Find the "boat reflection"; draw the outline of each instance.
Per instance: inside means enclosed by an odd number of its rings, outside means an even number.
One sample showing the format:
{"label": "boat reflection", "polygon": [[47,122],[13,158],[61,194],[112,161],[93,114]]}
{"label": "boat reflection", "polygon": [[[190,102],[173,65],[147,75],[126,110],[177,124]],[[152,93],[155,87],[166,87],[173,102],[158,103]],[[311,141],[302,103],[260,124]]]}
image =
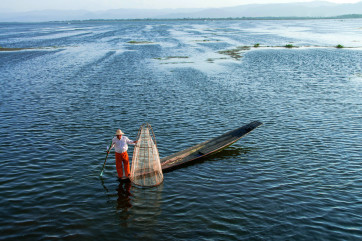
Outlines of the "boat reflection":
{"label": "boat reflection", "polygon": [[162,172],[166,173],[171,172],[180,168],[184,168],[185,167],[194,165],[198,165],[205,162],[218,161],[225,159],[227,157],[239,157],[253,150],[253,148],[247,147],[228,147],[225,149],[221,150],[218,152],[200,158],[194,161],[187,163],[181,164],[172,168],[167,169]]}

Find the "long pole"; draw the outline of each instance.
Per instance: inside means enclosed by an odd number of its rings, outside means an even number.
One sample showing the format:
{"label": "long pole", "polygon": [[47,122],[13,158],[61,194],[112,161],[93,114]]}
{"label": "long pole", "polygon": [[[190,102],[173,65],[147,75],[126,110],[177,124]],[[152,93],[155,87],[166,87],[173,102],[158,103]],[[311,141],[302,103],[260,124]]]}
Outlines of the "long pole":
{"label": "long pole", "polygon": [[108,155],[111,149],[113,141],[112,140],[108,150],[107,151],[107,152],[104,163],[102,169],[101,174],[100,172],[100,176],[102,176],[104,171],[104,169]]}

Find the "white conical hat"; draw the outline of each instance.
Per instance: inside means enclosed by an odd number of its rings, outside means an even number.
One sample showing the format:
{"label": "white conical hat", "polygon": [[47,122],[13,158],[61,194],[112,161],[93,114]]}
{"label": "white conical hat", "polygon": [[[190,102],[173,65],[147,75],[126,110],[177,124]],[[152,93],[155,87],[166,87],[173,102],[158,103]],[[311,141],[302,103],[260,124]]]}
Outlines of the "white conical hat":
{"label": "white conical hat", "polygon": [[124,134],[119,128],[116,132],[116,136],[119,135],[123,135]]}

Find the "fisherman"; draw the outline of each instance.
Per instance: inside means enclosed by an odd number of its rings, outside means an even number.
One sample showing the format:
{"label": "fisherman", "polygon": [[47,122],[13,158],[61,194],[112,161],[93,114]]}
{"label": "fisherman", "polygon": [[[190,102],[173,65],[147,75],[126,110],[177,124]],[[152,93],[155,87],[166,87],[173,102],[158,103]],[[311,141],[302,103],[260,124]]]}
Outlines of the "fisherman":
{"label": "fisherman", "polygon": [[[128,177],[130,176],[130,169],[128,153],[127,152],[128,148],[128,144],[132,144],[133,145],[137,143],[137,141],[133,141],[128,138],[128,137],[124,136],[124,134],[119,128],[116,132],[116,136],[112,139],[112,143],[111,148],[115,147],[115,153],[116,167],[118,175],[118,179],[123,177],[123,170],[124,167],[125,172],[125,176]],[[122,162],[123,163],[123,167],[122,169]]]}

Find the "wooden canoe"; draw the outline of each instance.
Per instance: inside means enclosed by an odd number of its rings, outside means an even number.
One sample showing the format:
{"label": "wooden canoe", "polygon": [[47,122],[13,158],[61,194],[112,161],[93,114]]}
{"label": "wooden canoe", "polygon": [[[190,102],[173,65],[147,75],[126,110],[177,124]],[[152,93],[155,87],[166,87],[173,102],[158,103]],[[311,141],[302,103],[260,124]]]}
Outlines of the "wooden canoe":
{"label": "wooden canoe", "polygon": [[163,172],[167,172],[176,169],[192,162],[196,160],[213,154],[222,150],[227,147],[231,145],[246,135],[256,128],[263,124],[258,121],[253,121],[253,122],[228,132],[220,136],[216,137],[194,146],[161,159],[161,164]]}
{"label": "wooden canoe", "polygon": [[[213,154],[222,150],[236,142],[262,124],[261,122],[257,121],[253,121],[253,122],[228,132],[222,135],[211,139],[184,150],[163,158],[161,160],[161,165],[163,172],[168,172],[186,165],[189,164],[198,159],[200,159]],[[120,180],[128,180],[125,177]]]}

